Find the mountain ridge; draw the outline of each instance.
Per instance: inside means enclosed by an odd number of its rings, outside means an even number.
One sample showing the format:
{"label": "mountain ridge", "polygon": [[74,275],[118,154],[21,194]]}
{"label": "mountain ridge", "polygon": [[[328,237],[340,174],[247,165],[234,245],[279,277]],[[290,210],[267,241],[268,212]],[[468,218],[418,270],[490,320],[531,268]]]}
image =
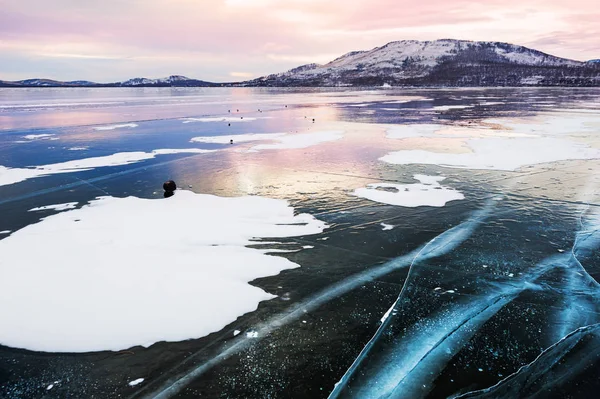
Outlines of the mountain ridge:
{"label": "mountain ridge", "polygon": [[314,63],[299,66],[284,72],[273,74],[242,82],[216,83],[175,75],[160,79],[134,78],[122,82],[98,83],[86,81],[74,81],[64,82],[47,79],[30,79],[12,82],[0,81],[0,87],[253,87],[322,86],[326,87],[345,86],[418,86],[432,87],[517,86],[600,86],[600,60],[577,61],[555,56],[523,46],[501,42],[441,39],[430,41],[404,40],[390,42],[382,46],[369,50],[351,51],[323,65]]}

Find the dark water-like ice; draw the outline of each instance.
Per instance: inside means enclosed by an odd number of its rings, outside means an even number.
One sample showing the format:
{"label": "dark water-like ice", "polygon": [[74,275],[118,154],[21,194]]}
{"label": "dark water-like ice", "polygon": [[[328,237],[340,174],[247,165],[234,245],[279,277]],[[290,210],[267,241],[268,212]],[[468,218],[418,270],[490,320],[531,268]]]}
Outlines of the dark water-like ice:
{"label": "dark water-like ice", "polygon": [[[598,386],[600,279],[600,91],[593,89],[338,89],[0,89],[0,241],[21,239],[20,230],[62,210],[28,211],[35,207],[76,202],[76,209],[101,196],[163,199],[162,183],[170,178],[189,191],[226,197],[257,196],[287,200],[297,213],[307,213],[329,225],[321,234],[258,241],[253,247],[275,249],[303,248],[296,252],[273,253],[301,266],[253,280],[250,284],[276,296],[207,336],[111,351],[80,353],[40,352],[0,345],[0,398],[66,397],[210,397],[305,398],[591,397]],[[60,260],[50,259],[43,267],[57,269],[55,285],[71,278],[60,274]],[[12,263],[3,262],[0,244],[0,276],[10,282]],[[243,141],[250,134],[278,134],[271,140]],[[6,300],[0,303],[0,315],[20,306]],[[15,289],[35,299],[37,293],[26,284]],[[40,343],[53,324],[39,324]],[[237,135],[233,143],[208,138]],[[167,149],[213,151],[205,153],[159,151]],[[136,278],[127,276],[127,284],[137,293]],[[99,255],[107,262],[120,262],[107,253]],[[166,218],[163,229],[181,225]],[[69,311],[57,305],[55,312],[62,315]],[[71,250],[67,241],[59,244],[64,251]],[[366,188],[370,199],[358,192]]]}

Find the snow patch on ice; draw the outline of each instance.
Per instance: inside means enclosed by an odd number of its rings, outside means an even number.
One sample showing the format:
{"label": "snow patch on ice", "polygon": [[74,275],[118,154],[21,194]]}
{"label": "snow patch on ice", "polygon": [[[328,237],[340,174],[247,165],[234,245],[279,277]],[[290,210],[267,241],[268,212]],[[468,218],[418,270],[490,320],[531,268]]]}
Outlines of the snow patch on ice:
{"label": "snow patch on ice", "polygon": [[242,332],[239,330],[234,330],[233,335],[234,336],[236,336],[240,334]]}
{"label": "snow patch on ice", "polygon": [[524,166],[558,161],[596,159],[600,158],[600,150],[584,144],[564,139],[546,137],[544,138],[515,138],[511,139],[489,138],[468,139],[466,143],[471,148],[471,153],[439,153],[422,150],[402,150],[383,156],[380,160],[392,164],[431,164],[454,168],[501,170],[513,171]]}
{"label": "snow patch on ice", "polygon": [[23,138],[30,141],[37,140],[45,140],[53,138],[56,135],[54,134],[31,134],[23,136]]}
{"label": "snow patch on ice", "polygon": [[132,381],[127,384],[130,386],[135,386],[143,382],[144,380],[144,378],[139,378],[137,379]]}
{"label": "snow patch on ice", "polygon": [[414,175],[415,179],[419,180],[422,183],[410,184],[376,183],[370,184],[365,188],[359,188],[354,191],[353,195],[373,201],[391,205],[407,207],[429,206],[440,207],[445,206],[447,202],[464,199],[464,195],[458,191],[448,187],[441,186],[438,182],[445,178],[437,176]]}
{"label": "snow patch on ice", "polygon": [[7,234],[9,234],[13,231],[9,230],[2,230],[4,231],[0,231],[0,234],[4,235]]}
{"label": "snow patch on ice", "polygon": [[50,205],[33,208],[28,211],[29,212],[39,211],[52,210],[61,211],[65,210],[74,209],[78,204],[78,202],[69,202],[71,203],[66,203]]}
{"label": "snow patch on ice", "polygon": [[138,127],[138,124],[134,123],[125,123],[123,124],[118,124],[94,127],[94,130],[99,131],[106,131],[124,128],[133,128]]}
{"label": "snow patch on ice", "polygon": [[[232,122],[236,123],[237,122],[246,122],[255,121],[259,118],[253,117],[205,117],[201,118],[187,118],[183,120],[183,124],[198,122],[227,122],[231,123]],[[260,119],[265,119],[268,117],[263,117]]]}
{"label": "snow patch on ice", "polygon": [[250,133],[246,134],[233,135],[217,136],[205,136],[195,137],[190,140],[190,142],[212,143],[221,144],[229,144],[231,139],[235,143],[257,141],[271,140],[275,140],[281,137],[286,135],[286,133]]}
{"label": "snow patch on ice", "polygon": [[67,149],[70,151],[80,151],[87,150],[90,148],[86,146],[82,146],[80,147],[72,147]]}
{"label": "snow patch on ice", "polygon": [[473,108],[473,106],[471,105],[447,105],[443,106],[434,106],[433,109],[437,111],[445,111],[457,109],[464,109]]}
{"label": "snow patch on ice", "polygon": [[255,196],[228,198],[177,190],[175,195],[167,199],[154,199],[101,197],[78,209],[57,213],[17,231],[8,239],[0,240],[0,318],[4,327],[0,330],[0,345],[49,352],[81,352],[124,349],[161,341],[180,341],[204,336],[221,329],[244,314],[255,310],[260,302],[276,297],[247,283],[257,278],[274,275],[299,265],[282,257],[270,256],[247,246],[255,245],[260,237],[269,239],[321,234],[328,225],[307,214],[294,214],[294,209],[285,201]]}
{"label": "snow patch on ice", "polygon": [[258,338],[258,332],[256,331],[249,331],[246,333],[246,337],[249,338]]}
{"label": "snow patch on ice", "polygon": [[384,223],[380,223],[381,227],[382,225],[382,230],[384,231],[391,230],[396,226],[387,224]]}

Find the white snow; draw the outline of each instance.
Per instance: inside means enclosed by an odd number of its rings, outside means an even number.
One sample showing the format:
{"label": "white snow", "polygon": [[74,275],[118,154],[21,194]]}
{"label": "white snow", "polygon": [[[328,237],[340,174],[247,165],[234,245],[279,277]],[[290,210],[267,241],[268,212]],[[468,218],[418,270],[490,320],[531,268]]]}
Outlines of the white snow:
{"label": "white snow", "polygon": [[270,150],[279,149],[292,149],[305,148],[325,142],[335,141],[343,138],[344,131],[317,131],[319,132],[296,134],[290,134],[277,138],[278,143],[266,144],[260,144],[252,147],[250,151]]}
{"label": "white snow", "polygon": [[249,338],[258,338],[258,332],[256,331],[250,331],[246,333],[246,337]]}
{"label": "white snow", "polygon": [[272,256],[246,246],[257,244],[256,238],[294,237],[321,233],[328,225],[307,214],[294,215],[294,209],[285,201],[254,196],[234,198],[225,198],[179,190],[169,199],[153,199],[101,197],[80,208],[55,214],[17,231],[0,241],[0,317],[3,327],[0,331],[0,345],[49,352],[81,352],[123,349],[163,341],[178,341],[201,337],[221,329],[244,314],[255,310],[259,302],[276,297],[247,283],[257,278],[278,274],[282,270],[300,266],[282,257]]}
{"label": "white snow", "polygon": [[51,137],[56,136],[53,134],[31,134],[23,136],[24,139],[29,140],[48,139],[53,138]]}
{"label": "white snow", "polygon": [[0,231],[0,234],[10,234],[11,232],[11,230],[2,230],[4,231]]}
{"label": "white snow", "polygon": [[394,305],[392,305],[385,313],[380,320],[382,323],[388,318],[394,307]]}
{"label": "white snow", "polygon": [[192,148],[187,149],[160,149],[149,152],[130,152],[116,153],[112,155],[88,158],[47,165],[42,165],[29,168],[10,168],[0,165],[0,186],[17,183],[28,179],[56,174],[79,172],[101,167],[126,165],[154,158],[158,155],[174,154],[181,153],[202,153],[211,152],[211,150]]}
{"label": "white snow", "polygon": [[445,111],[457,109],[464,109],[473,108],[473,106],[471,105],[448,105],[444,106],[434,106],[433,109],[439,111]]}
{"label": "white snow", "polygon": [[[183,123],[204,122],[230,122],[228,123],[235,122],[248,122],[257,120],[259,118],[253,117],[205,117],[201,118],[187,118],[183,120]],[[266,117],[260,118],[265,119]]]}
{"label": "white snow", "polygon": [[239,330],[234,330],[233,335],[234,336],[236,336],[240,334],[242,332]]}
{"label": "white snow", "polygon": [[129,383],[128,385],[131,386],[135,386],[143,382],[144,380],[144,378],[139,378],[130,382]]}
{"label": "white snow", "polygon": [[565,139],[551,138],[483,138],[469,139],[465,142],[472,151],[468,153],[440,153],[421,150],[405,150],[393,152],[379,159],[392,164],[431,164],[454,168],[504,170],[513,171],[527,165],[539,164],[564,160],[595,159],[600,158],[600,149],[592,148],[585,144]]}
{"label": "white snow", "polygon": [[384,223],[380,223],[381,227],[382,225],[382,230],[384,231],[391,230],[396,226],[387,224]]}
{"label": "white snow", "polygon": [[95,127],[94,130],[101,131],[106,131],[124,128],[133,128],[138,127],[138,124],[134,123],[126,123],[122,124],[118,124],[102,126]]}
{"label": "white snow", "polygon": [[434,176],[415,175],[415,179],[419,180],[422,183],[408,184],[376,183],[370,184],[365,188],[359,188],[354,191],[353,195],[373,201],[386,204],[407,207],[429,206],[440,207],[445,206],[447,202],[464,199],[464,195],[457,190],[439,185],[438,181],[444,180],[444,177]]}
{"label": "white snow", "polygon": [[67,149],[70,151],[80,151],[87,150],[90,148],[86,146],[82,146],[80,147],[72,147]]}
{"label": "white snow", "polygon": [[29,212],[39,211],[52,210],[61,211],[66,210],[73,209],[77,206],[78,202],[69,202],[71,203],[66,203],[50,205],[39,207],[33,208],[28,211]]}
{"label": "white snow", "polygon": [[228,144],[232,139],[235,143],[255,141],[274,140],[278,138],[286,135],[286,133],[249,133],[247,134],[232,135],[218,136],[205,136],[195,137],[190,140],[190,142],[212,143],[221,144]]}
{"label": "white snow", "polygon": [[46,389],[47,391],[51,390],[54,386],[54,384],[51,384],[47,386]]}

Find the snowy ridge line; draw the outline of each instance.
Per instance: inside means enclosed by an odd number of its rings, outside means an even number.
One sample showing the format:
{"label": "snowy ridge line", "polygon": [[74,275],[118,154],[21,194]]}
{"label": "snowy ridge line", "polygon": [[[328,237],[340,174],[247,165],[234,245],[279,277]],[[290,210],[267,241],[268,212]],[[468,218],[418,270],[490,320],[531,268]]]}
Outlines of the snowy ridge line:
{"label": "snowy ridge line", "polygon": [[[484,210],[476,211],[473,216],[466,221],[440,234],[423,246],[390,261],[382,265],[368,270],[345,279],[297,304],[287,311],[273,317],[269,321],[254,329],[258,334],[259,339],[276,329],[298,319],[306,313],[348,292],[365,283],[404,267],[412,265],[419,254],[424,253],[427,259],[443,255],[453,249],[469,237],[472,232],[490,212],[491,203]],[[168,382],[156,391],[144,397],[150,398],[161,399],[169,398],[180,392],[190,382],[226,358],[251,345],[252,340],[239,340],[227,347],[220,353],[211,359],[199,365],[173,382]],[[427,251],[423,251],[436,240],[442,243]],[[454,240],[457,236],[459,240]]]}
{"label": "snowy ridge line", "polygon": [[[466,393],[450,397],[453,399],[461,399],[474,398],[481,395],[490,394],[495,390],[514,379],[520,375],[526,372],[538,363],[546,356],[550,356],[554,350],[563,345],[563,344],[568,347],[562,350],[567,352],[580,342],[580,336],[591,330],[595,330],[600,328],[600,323],[596,323],[578,328],[567,335],[549,347],[544,350],[531,362],[526,365],[522,366],[515,372],[500,381],[492,386],[484,389],[472,391]],[[549,365],[552,366],[562,359],[557,358]]]}

